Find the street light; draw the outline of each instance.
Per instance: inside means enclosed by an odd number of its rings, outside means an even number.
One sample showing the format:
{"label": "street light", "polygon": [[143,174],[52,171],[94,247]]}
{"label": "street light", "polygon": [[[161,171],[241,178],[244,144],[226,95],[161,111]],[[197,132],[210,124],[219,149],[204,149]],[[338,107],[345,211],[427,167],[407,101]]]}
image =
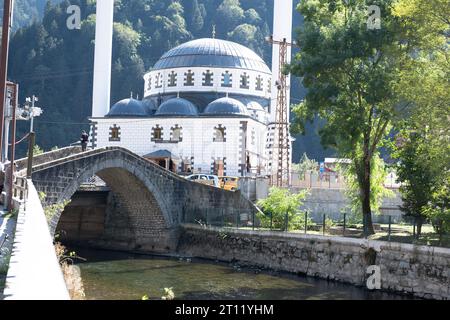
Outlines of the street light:
{"label": "street light", "polygon": [[35,103],[39,101],[38,97],[37,97],[33,95],[32,97],[27,97],[25,106],[23,110],[26,115],[25,118],[26,120],[30,120],[30,132],[34,132],[34,118],[39,116],[42,115],[43,111],[41,108],[35,106]]}

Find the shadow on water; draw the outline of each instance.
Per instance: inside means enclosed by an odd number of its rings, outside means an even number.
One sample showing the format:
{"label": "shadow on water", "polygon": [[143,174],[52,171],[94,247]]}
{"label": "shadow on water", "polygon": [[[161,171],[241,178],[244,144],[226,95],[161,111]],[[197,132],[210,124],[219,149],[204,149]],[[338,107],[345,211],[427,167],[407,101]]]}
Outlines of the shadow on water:
{"label": "shadow on water", "polygon": [[242,300],[352,300],[385,300],[410,299],[409,296],[397,295],[379,291],[369,291],[363,288],[341,283],[287,273],[240,267],[230,264],[198,259],[188,260],[184,259],[87,249],[80,248],[75,251],[88,261],[77,264],[80,268],[87,299],[138,300],[144,295],[148,295],[150,299],[160,299],[163,294],[165,288],[172,287],[177,299],[202,300],[227,300],[231,299]]}

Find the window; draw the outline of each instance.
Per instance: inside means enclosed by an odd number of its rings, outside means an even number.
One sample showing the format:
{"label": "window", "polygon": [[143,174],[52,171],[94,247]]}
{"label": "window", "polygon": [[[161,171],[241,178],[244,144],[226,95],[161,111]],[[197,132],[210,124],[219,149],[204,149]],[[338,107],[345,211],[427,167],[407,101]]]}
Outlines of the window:
{"label": "window", "polygon": [[272,90],[271,89],[272,86],[271,79],[268,79],[267,84],[268,82],[268,86],[267,91],[269,93],[271,93]]}
{"label": "window", "polygon": [[173,71],[169,74],[168,87],[176,87],[177,85],[177,73],[176,73]]}
{"label": "window", "polygon": [[214,136],[213,141],[216,142],[226,142],[226,128],[221,125],[217,126],[219,127],[214,128]]}
{"label": "window", "polygon": [[189,174],[193,172],[193,165],[192,160],[186,159],[182,161],[182,164],[181,169],[183,173],[185,173]]}
{"label": "window", "polygon": [[159,125],[158,125],[152,129],[152,141],[157,141],[162,140],[163,134],[163,128],[159,127]]}
{"label": "window", "polygon": [[256,86],[255,90],[259,91],[263,91],[263,77],[262,79],[261,75],[258,75],[256,79]]}
{"label": "window", "polygon": [[120,135],[121,135],[120,131],[120,127],[117,127],[116,123],[115,125],[114,123],[113,127],[110,127],[110,134],[109,141],[116,142],[120,141],[121,140]]}
{"label": "window", "polygon": [[162,73],[158,73],[155,80],[155,87],[158,88],[162,88],[163,77]]}
{"label": "window", "polygon": [[209,70],[207,70],[207,71],[203,73],[203,86],[213,86],[213,76],[214,74]]}
{"label": "window", "polygon": [[177,142],[181,142],[182,140],[182,128],[177,125],[176,126],[171,128],[171,141]]}
{"label": "window", "polygon": [[190,70],[189,69],[187,73],[185,73],[184,85],[187,86],[194,86],[194,73]]}
{"label": "window", "polygon": [[151,91],[152,87],[152,77],[149,77],[148,79],[147,86],[147,90],[150,91]]}
{"label": "window", "polygon": [[214,165],[213,174],[219,176],[224,176],[224,160],[218,159],[214,161]]}
{"label": "window", "polygon": [[232,87],[232,74],[229,73],[229,71],[226,71],[226,72],[222,74],[222,82],[221,86],[224,87]]}
{"label": "window", "polygon": [[251,88],[249,86],[249,74],[248,76],[246,72],[244,72],[241,76],[240,88],[243,89],[247,89]]}

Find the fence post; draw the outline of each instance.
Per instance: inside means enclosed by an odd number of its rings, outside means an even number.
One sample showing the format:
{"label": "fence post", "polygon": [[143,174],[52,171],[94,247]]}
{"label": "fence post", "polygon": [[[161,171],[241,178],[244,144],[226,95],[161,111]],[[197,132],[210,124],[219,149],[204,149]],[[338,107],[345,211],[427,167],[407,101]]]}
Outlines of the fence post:
{"label": "fence post", "polygon": [[307,233],[307,222],[308,216],[308,212],[306,209],[305,214],[305,224],[304,229],[306,235]]}
{"label": "fence post", "polygon": [[286,210],[285,217],[285,230],[287,233],[288,229],[288,222],[289,224],[288,218],[289,220],[288,216],[288,212]]}
{"label": "fence post", "polygon": [[343,236],[345,236],[346,228],[346,213],[344,213],[343,229]]}
{"label": "fence post", "polygon": [[392,217],[393,216],[389,215],[389,220],[388,235],[388,240],[390,243],[391,239],[391,231]]}
{"label": "fence post", "polygon": [[270,215],[270,231],[272,231],[273,227],[273,214],[271,210]]}
{"label": "fence post", "polygon": [[326,216],[327,215],[323,214],[323,235],[325,235],[325,230]]}
{"label": "fence post", "polygon": [[255,211],[253,211],[252,216],[252,229],[254,232],[255,228]]}
{"label": "fence post", "polygon": [[414,216],[413,225],[413,242],[416,238],[416,219]]}

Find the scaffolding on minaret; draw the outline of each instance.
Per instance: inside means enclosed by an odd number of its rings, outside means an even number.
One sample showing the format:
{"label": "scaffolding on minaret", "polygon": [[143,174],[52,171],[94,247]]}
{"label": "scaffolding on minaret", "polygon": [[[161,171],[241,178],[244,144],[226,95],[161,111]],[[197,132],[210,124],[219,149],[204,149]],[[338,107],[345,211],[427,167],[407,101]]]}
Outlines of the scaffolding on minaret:
{"label": "scaffolding on minaret", "polygon": [[278,79],[276,83],[277,91],[276,116],[274,126],[275,130],[273,154],[273,162],[276,163],[276,169],[275,180],[272,173],[272,184],[281,187],[288,186],[290,181],[291,151],[291,140],[289,126],[289,108],[287,100],[288,91],[287,76],[285,72],[285,67],[288,63],[288,47],[295,45],[288,42],[285,38],[281,40],[277,40],[270,36],[266,40],[273,45],[275,44],[279,46],[279,62]]}

